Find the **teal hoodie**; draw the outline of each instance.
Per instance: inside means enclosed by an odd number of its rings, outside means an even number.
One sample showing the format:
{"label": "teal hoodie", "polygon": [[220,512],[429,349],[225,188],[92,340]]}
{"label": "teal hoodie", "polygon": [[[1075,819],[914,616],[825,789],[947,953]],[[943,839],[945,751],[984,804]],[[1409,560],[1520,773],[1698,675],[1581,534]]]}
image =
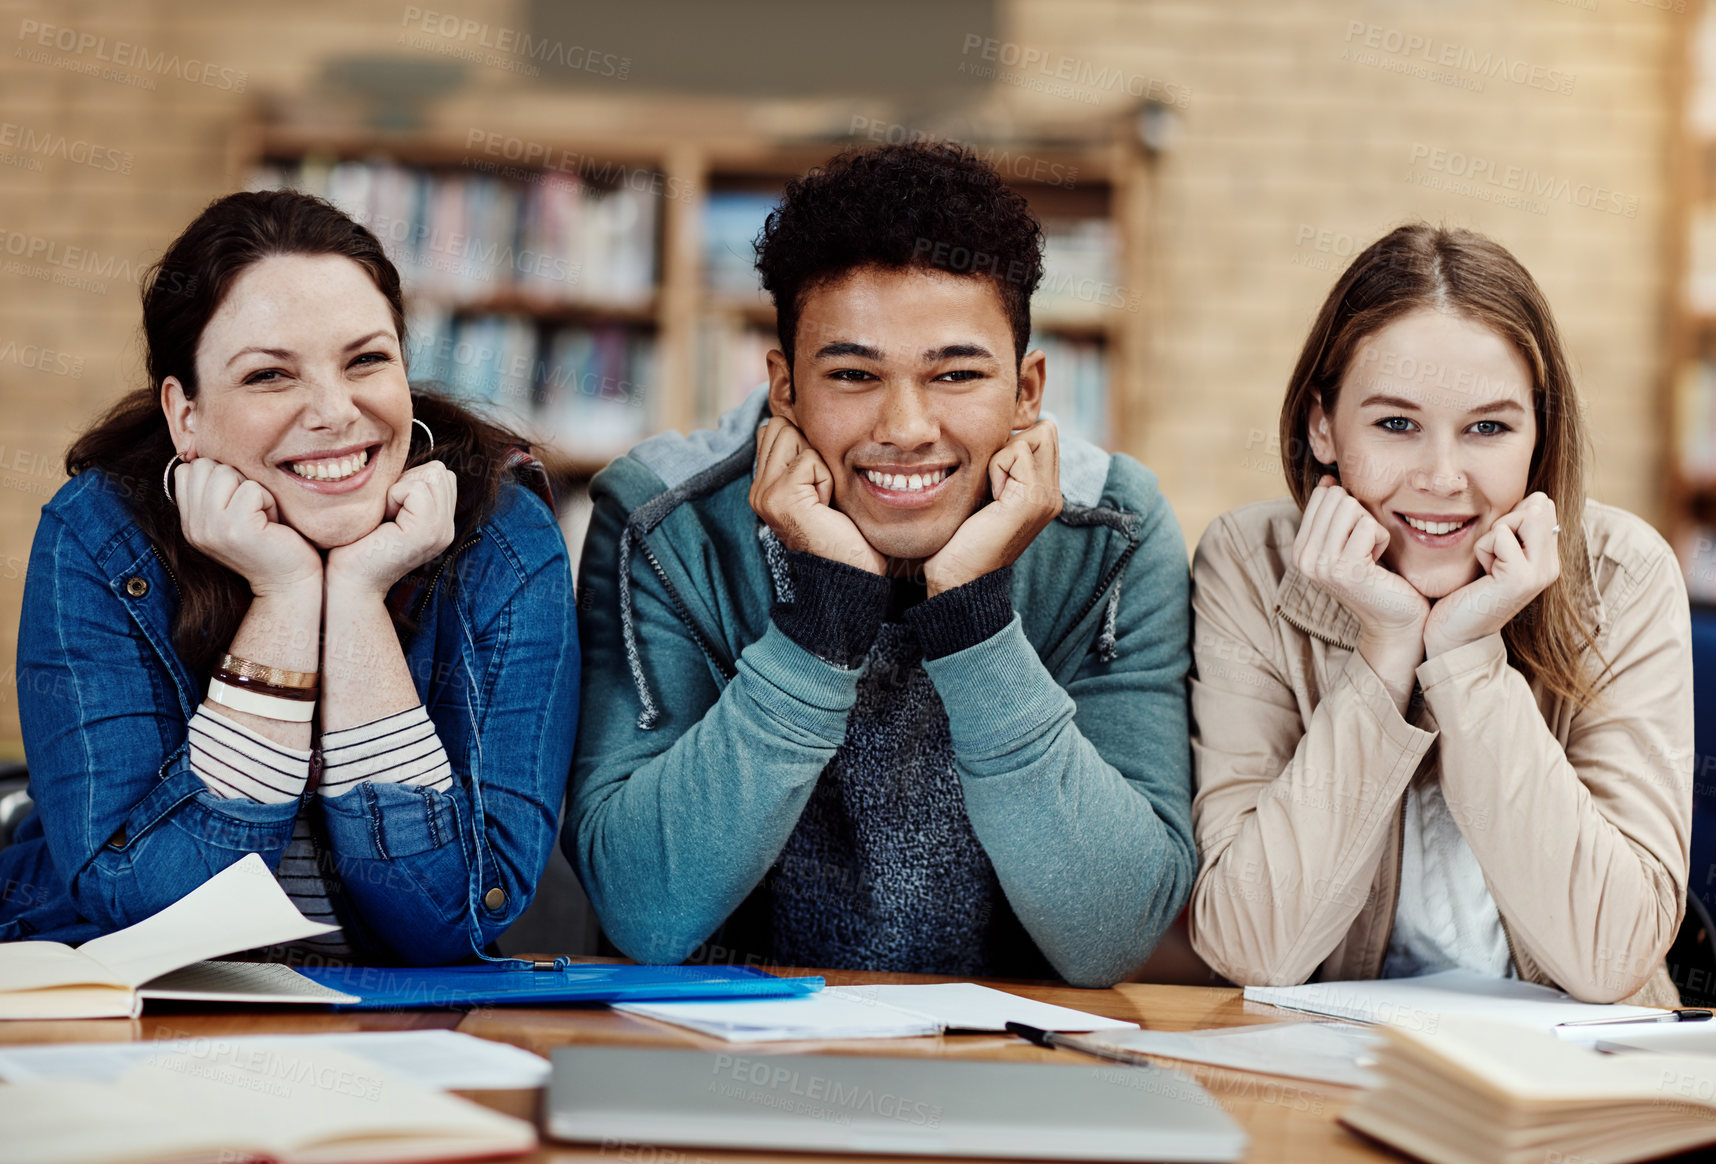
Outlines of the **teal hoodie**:
{"label": "teal hoodie", "polygon": [[[654,437],[615,461],[592,482],[594,510],[583,553],[578,600],[583,663],[582,707],[562,843],[613,943],[639,962],[676,963],[711,938],[770,871],[845,734],[861,673],[827,663],[788,638],[770,619],[775,594],[749,495],[757,428],[768,411],[761,388],[711,430]],[[1186,680],[1189,661],[1189,568],[1181,531],[1151,472],[1130,458],[1061,437],[1062,511],[1013,565],[1011,625],[972,647],[923,664],[946,710],[967,815],[1016,916],[1053,967],[1074,985],[1107,986],[1136,970],[1189,898],[1195,873]]]}

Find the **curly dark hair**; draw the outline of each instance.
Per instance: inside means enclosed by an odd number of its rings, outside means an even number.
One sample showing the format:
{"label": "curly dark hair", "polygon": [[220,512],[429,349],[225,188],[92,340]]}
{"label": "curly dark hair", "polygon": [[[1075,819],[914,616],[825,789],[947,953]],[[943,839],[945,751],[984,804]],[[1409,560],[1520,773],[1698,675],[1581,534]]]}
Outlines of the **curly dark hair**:
{"label": "curly dark hair", "polygon": [[1023,361],[1030,335],[1030,299],[1042,276],[1042,230],[1023,196],[1006,185],[993,168],[962,147],[948,143],[920,143],[845,150],[825,165],[789,182],[779,206],[770,214],[755,244],[757,269],[776,306],[780,346],[791,367],[799,312],[806,292],[860,267],[872,265],[895,269],[919,267],[990,279],[999,294],[1013,332],[1016,360]]}

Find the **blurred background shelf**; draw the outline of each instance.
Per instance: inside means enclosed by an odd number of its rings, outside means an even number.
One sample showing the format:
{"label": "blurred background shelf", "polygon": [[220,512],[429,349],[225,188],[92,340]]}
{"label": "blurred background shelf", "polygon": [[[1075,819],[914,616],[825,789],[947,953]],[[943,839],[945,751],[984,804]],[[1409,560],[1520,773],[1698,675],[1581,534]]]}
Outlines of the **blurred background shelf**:
{"label": "blurred background shelf", "polygon": [[[655,431],[706,426],[766,379],[766,352],[778,345],[773,304],[757,283],[752,246],[788,180],[837,153],[844,142],[636,140],[617,153],[609,140],[575,138],[532,142],[527,161],[496,158],[447,133],[319,133],[255,122],[242,126],[230,152],[235,184],[254,189],[290,187],[325,196],[374,230],[401,271],[408,299],[412,377],[437,382],[537,440],[563,486],[575,486],[609,459]],[[1045,274],[1033,303],[1034,345],[1049,354],[1048,406],[1065,430],[1111,448],[1126,447],[1127,314],[1138,310],[1136,293],[1126,291],[1130,231],[1116,199],[1116,171],[1144,163],[1115,123],[1078,148],[1040,151],[1033,167],[1055,181],[1015,181],[1045,226]]]}
{"label": "blurred background shelf", "polygon": [[1663,422],[1667,438],[1663,469],[1666,514],[1665,531],[1680,558],[1691,597],[1697,603],[1716,606],[1716,6],[1708,0],[1695,0],[1682,15],[1683,46],[1672,81],[1677,115],[1673,126],[1680,147],[1672,152],[1670,237],[1668,266],[1671,276],[1666,323],[1669,389],[1665,394]]}

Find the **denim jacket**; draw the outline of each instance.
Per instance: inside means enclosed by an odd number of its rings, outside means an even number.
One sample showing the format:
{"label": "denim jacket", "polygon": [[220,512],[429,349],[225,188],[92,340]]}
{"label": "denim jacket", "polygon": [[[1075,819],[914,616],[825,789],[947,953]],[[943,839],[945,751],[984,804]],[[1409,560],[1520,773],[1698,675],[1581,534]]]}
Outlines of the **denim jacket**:
{"label": "denim jacket", "polygon": [[[178,585],[130,513],[126,483],[94,469],[69,480],[43,510],[27,573],[17,659],[20,716],[35,808],[0,855],[0,940],[39,938],[75,943],[134,923],[163,908],[250,851],[277,866],[302,803],[264,804],[220,797],[191,770],[186,728],[205,691],[171,644]],[[423,573],[402,579],[388,598],[411,615],[417,628],[402,635],[405,659],[456,776],[450,792],[379,782],[332,800],[306,792],[334,903],[349,941],[365,956],[437,965],[478,956],[527,908],[551,852],[570,764],[579,695],[579,653],[567,549],[552,514],[538,497],[509,477],[490,518]]]}

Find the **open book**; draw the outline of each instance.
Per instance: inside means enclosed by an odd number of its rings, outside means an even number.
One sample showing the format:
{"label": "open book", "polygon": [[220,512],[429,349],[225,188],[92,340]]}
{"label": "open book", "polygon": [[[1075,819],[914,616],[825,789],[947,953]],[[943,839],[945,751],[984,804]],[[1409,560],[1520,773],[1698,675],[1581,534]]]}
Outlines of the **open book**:
{"label": "open book", "polygon": [[523,1154],[536,1146],[537,1136],[529,1123],[381,1072],[370,1060],[328,1049],[273,1047],[261,1052],[238,1041],[208,1040],[204,1051],[164,1054],[132,1069],[113,1084],[57,1079],[0,1086],[0,1125],[6,1129],[1,1157],[41,1164],[157,1164],[161,1161],[208,1162],[263,1159],[289,1164],[457,1160]]}
{"label": "open book", "polygon": [[1556,1160],[1595,1164],[1625,1164],[1716,1142],[1716,1059],[1677,1055],[1611,1055],[1517,1026],[1467,1018],[1445,1017],[1426,1029],[1384,1028],[1387,1040],[1376,1052],[1376,1070],[1383,1082],[1341,1115],[1343,1122],[1408,1154],[1435,1164],[1537,1164]]}
{"label": "open book", "polygon": [[0,944],[0,1019],[75,1019],[137,1016],[145,997],[253,1002],[357,1002],[354,996],[323,987],[285,966],[242,962],[218,963],[204,960],[262,946],[283,943],[334,931],[334,927],[310,921],[294,907],[260,856],[253,853],[234,863],[167,908],[127,928],[88,941],[77,948],[54,942],[28,941]]}

